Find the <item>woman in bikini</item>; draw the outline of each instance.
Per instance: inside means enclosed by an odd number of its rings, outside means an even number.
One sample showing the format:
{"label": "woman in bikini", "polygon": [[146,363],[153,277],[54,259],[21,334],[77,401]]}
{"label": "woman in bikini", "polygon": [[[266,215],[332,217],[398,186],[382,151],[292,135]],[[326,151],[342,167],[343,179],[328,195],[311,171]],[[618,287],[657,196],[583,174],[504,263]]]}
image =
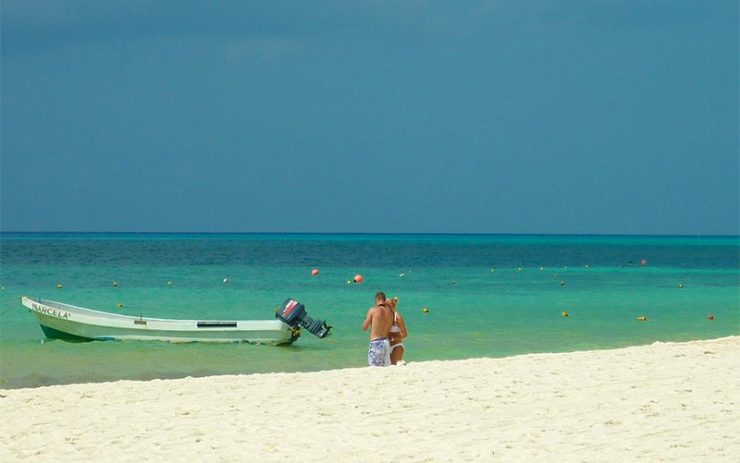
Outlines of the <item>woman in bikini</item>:
{"label": "woman in bikini", "polygon": [[388,305],[391,309],[393,313],[393,324],[390,330],[391,362],[392,365],[396,365],[400,362],[402,362],[405,350],[403,343],[403,339],[407,337],[408,334],[404,319],[397,310],[398,297],[394,297],[388,300]]}

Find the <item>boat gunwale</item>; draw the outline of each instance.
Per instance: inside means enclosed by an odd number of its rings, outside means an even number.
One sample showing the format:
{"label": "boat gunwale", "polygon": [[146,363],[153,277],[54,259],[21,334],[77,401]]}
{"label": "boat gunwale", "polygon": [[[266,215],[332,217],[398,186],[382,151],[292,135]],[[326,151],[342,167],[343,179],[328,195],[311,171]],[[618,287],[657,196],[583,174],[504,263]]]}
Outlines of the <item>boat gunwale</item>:
{"label": "boat gunwale", "polygon": [[[80,315],[106,319],[125,321],[134,321],[138,320],[145,321],[171,323],[175,322],[180,323],[191,323],[196,324],[205,322],[232,323],[236,323],[243,322],[252,323],[256,322],[261,323],[267,322],[271,325],[275,325],[275,322],[288,326],[279,320],[250,320],[228,319],[184,319],[147,317],[118,314],[92,309],[77,306],[52,300],[23,296],[22,301],[29,301],[34,302],[50,309],[63,310]],[[24,307],[34,312],[40,312],[23,303]]]}

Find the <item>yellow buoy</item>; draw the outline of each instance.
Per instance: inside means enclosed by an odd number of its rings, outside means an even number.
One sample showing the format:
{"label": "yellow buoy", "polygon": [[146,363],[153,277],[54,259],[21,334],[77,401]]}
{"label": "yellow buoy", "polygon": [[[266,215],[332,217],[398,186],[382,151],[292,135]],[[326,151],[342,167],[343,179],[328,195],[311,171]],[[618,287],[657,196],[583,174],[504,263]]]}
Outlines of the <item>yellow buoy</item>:
{"label": "yellow buoy", "polygon": [[422,312],[426,314],[430,313],[429,312],[429,309],[427,307],[423,307],[425,308],[422,308]]}
{"label": "yellow buoy", "polygon": [[563,311],[562,313],[562,317],[568,317],[569,315],[570,314],[566,311]]}
{"label": "yellow buoy", "polygon": [[117,306],[119,308],[123,308],[124,306],[124,304],[120,303],[118,303]]}
{"label": "yellow buoy", "polygon": [[682,283],[678,285],[678,288],[684,288],[684,286]]}
{"label": "yellow buoy", "polygon": [[647,316],[639,316],[635,318],[637,319],[635,320],[642,321],[646,321],[648,320]]}
{"label": "yellow buoy", "polygon": [[59,289],[62,289],[63,287],[64,286],[60,283],[55,286]]}
{"label": "yellow buoy", "polygon": [[115,281],[113,281],[112,284],[113,287],[117,287],[118,285],[119,284]]}

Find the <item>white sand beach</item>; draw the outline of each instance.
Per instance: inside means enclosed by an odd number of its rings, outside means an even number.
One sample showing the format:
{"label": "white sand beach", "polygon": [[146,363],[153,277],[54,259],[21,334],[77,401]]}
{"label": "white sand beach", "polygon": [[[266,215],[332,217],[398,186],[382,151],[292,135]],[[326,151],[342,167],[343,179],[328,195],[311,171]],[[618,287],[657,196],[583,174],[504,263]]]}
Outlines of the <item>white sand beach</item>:
{"label": "white sand beach", "polygon": [[349,369],[309,373],[252,375],[68,385],[0,391],[0,461],[246,461],[253,462],[302,461],[373,462],[386,461],[451,462],[474,461],[693,461],[736,461],[740,456],[740,336],[714,340],[683,343],[662,343],[625,349],[557,354],[535,354],[508,358],[410,363],[403,367]]}

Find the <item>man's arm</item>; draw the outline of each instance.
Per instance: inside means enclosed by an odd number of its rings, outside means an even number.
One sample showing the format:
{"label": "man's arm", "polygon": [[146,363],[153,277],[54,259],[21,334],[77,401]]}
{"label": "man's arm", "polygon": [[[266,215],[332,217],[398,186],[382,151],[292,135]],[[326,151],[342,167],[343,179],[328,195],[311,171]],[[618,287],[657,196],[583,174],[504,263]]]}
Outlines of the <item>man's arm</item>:
{"label": "man's arm", "polygon": [[362,325],[362,331],[365,331],[370,326],[372,319],[373,312],[374,308],[370,308],[367,313],[366,319],[364,321]]}

